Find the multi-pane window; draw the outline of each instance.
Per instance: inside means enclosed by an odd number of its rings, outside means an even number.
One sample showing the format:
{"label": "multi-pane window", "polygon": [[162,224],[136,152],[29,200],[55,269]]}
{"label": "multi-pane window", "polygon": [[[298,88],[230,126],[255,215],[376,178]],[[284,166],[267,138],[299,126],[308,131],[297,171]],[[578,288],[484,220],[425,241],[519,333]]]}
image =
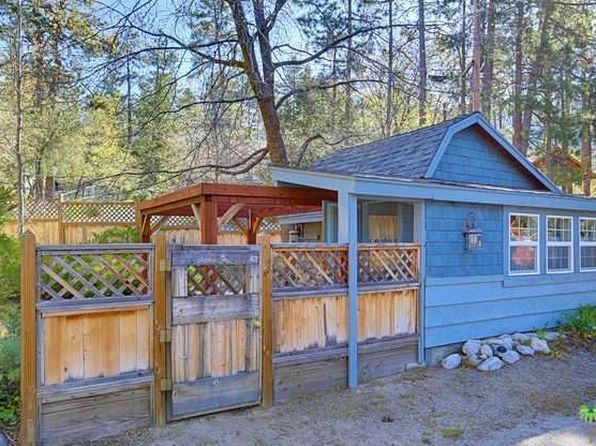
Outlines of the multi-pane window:
{"label": "multi-pane window", "polygon": [[539,216],[534,214],[523,214],[513,213],[509,215],[509,274],[535,274],[539,273]]}
{"label": "multi-pane window", "polygon": [[573,222],[572,217],[552,216],[547,216],[547,272],[552,273],[573,272]]}
{"label": "multi-pane window", "polygon": [[580,218],[580,267],[581,271],[585,271],[596,270],[596,218]]}

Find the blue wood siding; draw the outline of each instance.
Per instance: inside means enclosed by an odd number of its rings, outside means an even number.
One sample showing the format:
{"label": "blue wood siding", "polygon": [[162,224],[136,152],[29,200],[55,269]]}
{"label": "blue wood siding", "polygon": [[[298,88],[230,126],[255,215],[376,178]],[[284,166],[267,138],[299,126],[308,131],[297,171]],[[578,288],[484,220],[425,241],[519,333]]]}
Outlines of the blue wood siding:
{"label": "blue wood siding", "polygon": [[[502,207],[491,205],[477,205],[449,202],[427,201],[425,213],[426,243],[426,277],[475,276],[501,274],[503,270],[503,230]],[[465,220],[471,211],[475,214],[477,224],[483,231],[483,248],[478,251],[465,251],[462,231]]]}
{"label": "blue wood siding", "polygon": [[442,158],[433,176],[435,178],[450,181],[490,185],[529,190],[547,190],[500,146],[486,136],[482,130],[475,126],[459,132],[453,137]]}
{"label": "blue wood siding", "polygon": [[426,339],[426,347],[429,348],[463,341],[473,338],[480,338],[518,331],[527,331],[545,327],[555,327],[566,314],[585,304],[596,304],[596,274],[581,273],[567,275],[566,281],[559,280],[562,275],[554,275],[541,278],[537,276],[531,281],[511,281],[505,276],[487,276],[475,278],[453,278],[448,282],[444,280],[428,280],[425,291],[426,303],[425,315]]}
{"label": "blue wood siding", "polygon": [[[461,210],[471,206],[452,203],[428,202],[426,208],[427,218],[427,275],[424,291],[425,301],[424,308],[426,348],[430,348],[464,341],[471,338],[479,338],[517,331],[525,331],[558,325],[566,313],[572,312],[581,305],[596,304],[596,273],[579,271],[579,240],[578,227],[579,217],[590,217],[596,214],[587,212],[572,212],[559,209],[480,206],[476,212],[479,226],[487,232],[485,227],[494,227],[489,222],[493,216],[501,221],[493,221],[502,241],[500,246],[485,246],[474,254],[484,258],[497,259],[503,262],[499,265],[492,263],[484,269],[477,269],[490,274],[472,273],[465,269],[465,250],[449,253],[449,245],[440,241],[440,233],[451,227],[450,220],[456,216],[463,221]],[[508,247],[507,236],[509,212],[538,214],[540,218],[540,275],[507,276]],[[573,216],[573,245],[574,271],[570,273],[546,274],[546,219],[547,215]],[[447,252],[443,257],[432,257],[438,247]],[[496,234],[488,239],[496,239]]]}

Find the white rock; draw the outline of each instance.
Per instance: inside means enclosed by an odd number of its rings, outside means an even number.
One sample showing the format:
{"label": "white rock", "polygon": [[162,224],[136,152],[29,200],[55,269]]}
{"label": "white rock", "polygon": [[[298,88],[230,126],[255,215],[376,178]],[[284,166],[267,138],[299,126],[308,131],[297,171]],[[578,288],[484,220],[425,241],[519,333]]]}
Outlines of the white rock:
{"label": "white rock", "polygon": [[517,351],[512,350],[508,350],[504,355],[502,355],[501,359],[508,364],[513,364],[520,360],[520,356]]}
{"label": "white rock", "polygon": [[516,333],[512,335],[512,339],[517,342],[523,344],[529,343],[530,341],[530,336],[524,333]]}
{"label": "white rock", "polygon": [[464,343],[462,347],[462,351],[465,355],[470,356],[474,356],[479,354],[482,343],[478,340],[469,340]]}
{"label": "white rock", "polygon": [[481,371],[494,371],[499,369],[503,367],[503,361],[500,359],[496,357],[492,357],[485,360],[481,363],[478,365],[477,369]]}
{"label": "white rock", "polygon": [[485,344],[483,344],[480,349],[480,353],[479,356],[481,359],[485,359],[489,358],[493,356],[493,352],[491,347],[489,345]]}
{"label": "white rock", "polygon": [[554,332],[550,331],[552,332],[546,332],[543,337],[546,341],[553,341],[559,339],[560,335],[558,332]]}
{"label": "white rock", "polygon": [[508,349],[506,350],[511,350],[513,347],[513,340],[511,336],[509,335],[503,335],[498,338],[501,339],[503,342],[502,346],[503,345]]}
{"label": "white rock", "polygon": [[486,338],[488,339],[484,339],[483,342],[492,346],[495,345],[503,345],[503,340],[499,338]]}
{"label": "white rock", "polygon": [[532,337],[530,345],[531,347],[535,352],[548,354],[549,352],[550,354],[550,349],[546,340],[541,339],[537,337]]}
{"label": "white rock", "polygon": [[535,352],[534,353],[534,349],[526,345],[523,345],[519,344],[521,345],[517,345],[516,349],[521,355],[528,356],[533,356]]}
{"label": "white rock", "polygon": [[448,369],[454,369],[460,367],[460,366],[462,362],[462,356],[456,353],[450,355],[443,359],[441,363],[443,368]]}
{"label": "white rock", "polygon": [[462,359],[464,364],[467,365],[474,367],[478,365],[482,360],[482,359],[475,355],[464,355]]}

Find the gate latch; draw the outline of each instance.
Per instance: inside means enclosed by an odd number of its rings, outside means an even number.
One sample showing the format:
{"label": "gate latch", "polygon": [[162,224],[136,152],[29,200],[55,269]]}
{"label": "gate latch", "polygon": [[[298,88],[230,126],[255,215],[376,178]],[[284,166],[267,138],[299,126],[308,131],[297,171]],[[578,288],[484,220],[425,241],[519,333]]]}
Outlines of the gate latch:
{"label": "gate latch", "polygon": [[255,317],[252,321],[253,328],[256,329],[260,329],[262,327],[262,323],[260,319],[256,318]]}

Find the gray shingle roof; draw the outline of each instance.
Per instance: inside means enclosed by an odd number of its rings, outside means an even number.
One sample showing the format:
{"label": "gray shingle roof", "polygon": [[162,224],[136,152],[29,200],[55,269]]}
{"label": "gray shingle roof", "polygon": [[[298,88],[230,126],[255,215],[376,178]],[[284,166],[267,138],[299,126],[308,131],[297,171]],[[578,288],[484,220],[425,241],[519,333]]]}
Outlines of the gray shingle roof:
{"label": "gray shingle roof", "polygon": [[435,125],[400,134],[384,139],[336,151],[318,160],[311,166],[310,170],[343,174],[357,174],[380,175],[392,177],[413,178],[423,178],[446,132],[453,124],[470,116],[464,115]]}

